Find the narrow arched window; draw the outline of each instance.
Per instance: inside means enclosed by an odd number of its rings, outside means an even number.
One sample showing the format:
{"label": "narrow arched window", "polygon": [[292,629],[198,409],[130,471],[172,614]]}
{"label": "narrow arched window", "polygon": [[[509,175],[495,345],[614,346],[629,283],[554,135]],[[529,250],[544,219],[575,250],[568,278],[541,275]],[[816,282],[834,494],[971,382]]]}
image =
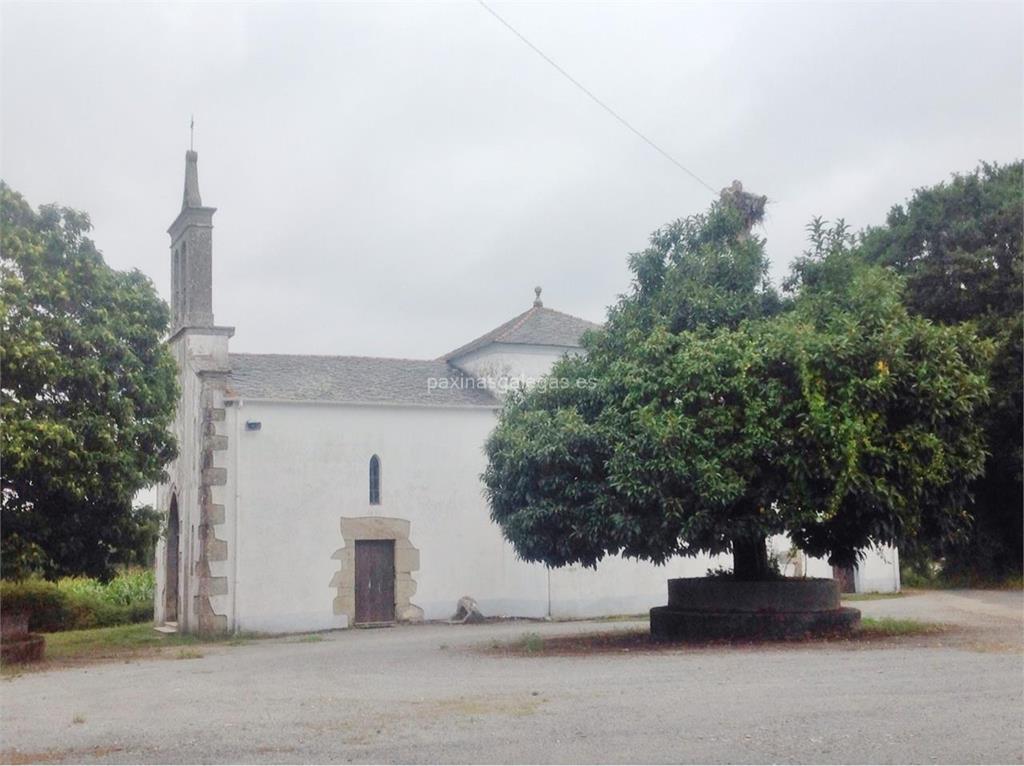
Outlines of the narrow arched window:
{"label": "narrow arched window", "polygon": [[370,460],[369,467],[369,503],[372,505],[378,505],[381,501],[381,471],[380,460],[377,455],[373,455]]}

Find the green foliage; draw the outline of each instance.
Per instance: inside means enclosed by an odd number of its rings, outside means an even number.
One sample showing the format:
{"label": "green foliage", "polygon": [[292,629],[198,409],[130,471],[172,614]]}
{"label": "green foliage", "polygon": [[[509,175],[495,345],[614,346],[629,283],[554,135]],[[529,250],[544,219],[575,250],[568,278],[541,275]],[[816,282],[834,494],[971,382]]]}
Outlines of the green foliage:
{"label": "green foliage", "polygon": [[922,636],[941,633],[947,630],[947,626],[942,624],[919,621],[920,620],[884,617],[882,618],[863,618],[858,632],[860,636],[881,638],[911,636]]}
{"label": "green foliage", "polygon": [[875,592],[853,593],[846,593],[842,594],[842,602],[858,602],[865,601],[888,600],[898,598],[902,598],[905,594],[902,590],[895,592]]}
{"label": "green foliage", "polygon": [[45,632],[81,629],[126,624],[150,620],[152,616],[155,581],[153,571],[139,570],[119,574],[106,584],[92,578],[78,577],[64,578],[55,583],[36,578],[19,581],[0,581],[0,608],[5,612],[27,611],[30,615],[30,629]]}
{"label": "green foliage", "polygon": [[66,595],[61,593],[56,584],[40,579],[33,578],[16,582],[4,580],[0,582],[0,610],[4,613],[20,613],[27,612],[29,616],[29,629],[35,631],[49,631],[61,629],[71,619]]}
{"label": "green foliage", "polygon": [[177,398],[175,364],[161,340],[168,326],[168,311],[147,278],[138,271],[120,272],[109,268],[86,234],[91,227],[86,214],[48,204],[34,212],[21,196],[0,182],[0,317],[0,360],[4,381],[0,396],[0,415],[4,423],[0,452],[4,466],[2,481],[2,551],[5,576],[23,576],[34,571],[50,577],[81,573],[108,577],[115,563],[135,556],[150,519],[133,511],[130,501],[138,490],[161,479],[164,465],[176,452],[169,428]]}
{"label": "green foliage", "polygon": [[105,584],[105,598],[112,603],[125,605],[143,602],[152,604],[154,596],[156,583],[155,572],[151,569],[137,569],[120,573],[111,580]]}
{"label": "green foliage", "polygon": [[1006,574],[992,578],[986,569],[974,567],[955,567],[943,566],[943,562],[936,562],[923,556],[920,559],[923,565],[914,560],[909,563],[901,556],[900,562],[901,584],[904,589],[1005,589],[1018,590],[1024,587],[1024,578],[1019,574]]}
{"label": "green foliage", "polygon": [[523,650],[528,653],[537,653],[543,651],[545,642],[542,636],[535,632],[531,632],[523,635],[520,641]]}
{"label": "green foliage", "polygon": [[149,655],[158,655],[163,648],[192,645],[198,642],[198,638],[189,634],[164,634],[154,631],[151,624],[134,624],[111,627],[71,630],[51,634],[46,637],[46,662],[68,663],[98,659],[128,658]]}
{"label": "green foliage", "polygon": [[944,323],[956,323],[988,316],[1007,317],[1022,310],[1021,284],[1024,273],[1021,248],[1024,187],[1024,162],[1009,165],[985,164],[970,174],[954,174],[951,181],[917,191],[907,204],[892,207],[885,226],[869,228],[862,237],[861,254],[868,262],[888,266],[907,278],[907,303],[913,312]]}
{"label": "green foliage", "polygon": [[726,197],[706,214],[655,232],[650,250],[631,260],[635,285],[610,314],[605,330],[585,338],[587,357],[560,360],[552,376],[598,381],[595,386],[532,390],[510,397],[486,446],[489,463],[483,476],[494,518],[523,559],[559,566],[574,563],[592,566],[610,553],[660,562],[674,555],[733,552],[738,580],[771,577],[764,539],[787,532],[800,548],[844,566],[871,544],[954,537],[966,522],[967,482],[981,471],[984,455],[976,413],[986,400],[987,347],[966,328],[944,328],[907,313],[897,277],[852,261],[844,234],[822,242],[820,276],[797,284],[785,303],[764,283],[764,246],[747,228],[756,221]]}
{"label": "green foliage", "polygon": [[80,596],[84,598],[96,598],[113,605],[124,606],[139,602],[152,603],[155,589],[155,573],[149,569],[137,569],[119,573],[105,584],[97,580],[80,576],[63,578],[56,583],[59,589],[73,596]]}
{"label": "green foliage", "polygon": [[614,337],[628,342],[630,329],[648,333],[658,325],[674,333],[706,326],[734,326],[742,320],[770,315],[780,310],[780,300],[767,278],[768,263],[764,251],[764,240],[752,235],[748,225],[761,219],[766,199],[738,192],[713,205],[707,213],[675,221],[654,232],[647,250],[631,255],[629,261],[633,277],[632,291],[621,298],[612,310],[609,324],[615,328]]}
{"label": "green foliage", "polygon": [[[893,207],[884,226],[869,228],[850,249],[846,230],[840,234],[817,221],[817,244],[796,267],[793,282],[815,283],[837,269],[848,270],[863,262],[886,267],[905,278],[905,302],[912,313],[942,324],[967,326],[993,345],[988,371],[992,392],[988,404],[979,411],[988,453],[983,474],[970,485],[972,522],[966,534],[925,546],[920,553],[908,548],[904,554],[941,558],[945,576],[959,582],[998,581],[1022,572],[1024,486],[1022,482],[1024,415],[1024,349],[1024,292],[1021,285],[1024,278],[1024,162],[1007,165],[985,164],[970,174],[955,174],[949,182],[918,190],[906,204]],[[843,258],[830,257],[836,237],[845,241]]]}

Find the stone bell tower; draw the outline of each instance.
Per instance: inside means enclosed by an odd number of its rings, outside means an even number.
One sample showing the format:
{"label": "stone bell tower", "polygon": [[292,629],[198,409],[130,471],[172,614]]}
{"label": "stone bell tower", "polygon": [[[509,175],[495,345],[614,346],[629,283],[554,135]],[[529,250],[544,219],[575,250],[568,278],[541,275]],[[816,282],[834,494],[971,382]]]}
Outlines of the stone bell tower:
{"label": "stone bell tower", "polygon": [[157,546],[155,621],[165,630],[207,634],[230,631],[234,619],[229,581],[231,569],[230,520],[232,496],[228,486],[230,437],[225,398],[230,362],[228,344],[234,328],[215,326],[212,305],[212,218],[215,208],[203,206],[198,185],[198,153],[191,149],[186,153],[184,192],[180,211],[168,230],[171,241],[171,330],[167,345],[178,367],[179,396],[173,428],[180,454],[166,467],[167,481],[157,489],[157,503],[166,514],[167,530]]}
{"label": "stone bell tower", "polygon": [[172,332],[184,327],[210,327],[214,326],[212,306],[212,217],[217,208],[202,206],[198,182],[198,153],[190,149],[186,154],[185,180],[182,207],[180,212],[168,230],[171,240],[172,264]]}

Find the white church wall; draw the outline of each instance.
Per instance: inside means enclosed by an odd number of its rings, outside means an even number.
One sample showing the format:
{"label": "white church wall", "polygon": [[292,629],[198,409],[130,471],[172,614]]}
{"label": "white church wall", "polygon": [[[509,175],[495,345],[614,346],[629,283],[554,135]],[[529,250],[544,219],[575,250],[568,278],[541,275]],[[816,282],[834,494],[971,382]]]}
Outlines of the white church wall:
{"label": "white church wall", "polygon": [[868,593],[875,592],[883,593],[890,592],[897,592],[901,589],[898,549],[888,546],[882,546],[866,551],[864,557],[858,562],[855,572],[856,591]]}
{"label": "white church wall", "polygon": [[[409,520],[411,544],[419,550],[420,566],[412,575],[417,587],[411,603],[423,609],[426,620],[450,617],[460,596],[472,595],[487,615],[568,619],[640,613],[665,602],[667,578],[698,577],[719,566],[731,567],[731,556],[676,558],[661,567],[611,556],[593,570],[575,566],[552,570],[520,561],[490,519],[479,478],[486,462],[481,448],[495,421],[490,409],[357,406],[246,401],[228,406],[229,434],[226,536],[233,557],[228,574],[235,583],[227,611],[232,629],[280,632],[348,627],[348,618],[333,611],[337,589],[329,585],[340,566],[334,552],[354,542],[341,539],[340,518],[379,517]],[[858,590],[893,590],[894,552],[870,552],[858,569]],[[380,505],[368,504],[368,464],[373,453],[382,460],[382,495]],[[831,568],[822,559],[801,558],[807,576],[832,577]],[[790,547],[782,537],[772,543],[781,554]],[[260,430],[246,430],[245,422],[260,423]]]}
{"label": "white church wall", "polygon": [[580,354],[582,349],[570,347],[499,343],[492,343],[482,348],[452,360],[452,363],[470,375],[476,377],[496,377],[522,378],[535,381],[549,374],[553,363],[566,354]]}
{"label": "white church wall", "polygon": [[[854,580],[856,592],[899,592],[900,586],[898,550],[890,546],[875,546],[864,551],[855,568]],[[811,557],[799,551],[793,551],[791,542],[786,535],[776,535],[769,542],[770,548],[778,558],[783,574],[790,576],[802,576],[833,579],[833,569],[825,557]]]}
{"label": "white church wall", "polygon": [[[417,587],[410,601],[423,609],[425,619],[449,618],[462,595],[474,596],[486,614],[541,617],[547,613],[546,570],[520,562],[490,520],[479,477],[485,466],[482,444],[495,423],[491,409],[328,405],[245,401],[230,407],[238,423],[237,455],[238,497],[236,628],[241,630],[288,631],[346,627],[346,618],[334,614],[333,603],[338,590],[329,586],[340,563],[331,556],[340,548],[353,542],[341,539],[340,518],[374,516],[409,520],[411,544],[419,550],[420,566],[412,575]],[[381,459],[381,504],[368,504],[368,464],[373,453]],[[260,422],[260,431],[245,430],[245,421]]]}
{"label": "white church wall", "polygon": [[[675,558],[662,567],[611,556],[595,570],[573,567],[551,570],[519,561],[490,518],[479,477],[486,463],[482,447],[495,422],[495,411],[484,408],[435,408],[244,401],[228,406],[230,430],[228,528],[235,588],[230,598],[230,623],[234,629],[278,632],[348,627],[348,619],[333,610],[337,589],[330,585],[340,566],[333,553],[354,542],[341,539],[340,518],[379,517],[410,521],[410,542],[419,552],[420,568],[412,573],[417,589],[410,602],[423,610],[425,619],[447,619],[461,595],[474,596],[486,615],[501,616],[576,618],[638,613],[665,602],[667,578],[698,577],[719,566],[731,567],[731,556]],[[890,559],[871,551],[858,570],[858,590],[896,590]],[[550,348],[517,356],[510,353],[480,355],[492,364],[503,359],[503,374],[529,375],[532,364],[549,363],[559,356]],[[380,505],[368,504],[368,465],[374,453],[382,460],[382,496]],[[807,576],[832,577],[831,567],[824,560],[801,558]],[[773,544],[781,554],[790,548],[784,537]],[[477,374],[495,374],[495,368],[477,367]],[[259,430],[246,430],[246,420],[261,424]]]}
{"label": "white church wall", "polygon": [[661,566],[616,556],[607,557],[594,569],[578,566],[563,567],[551,571],[551,616],[555,619],[576,619],[616,615],[641,614],[656,606],[665,605],[667,597],[667,580],[672,578],[704,576],[708,570],[723,566],[731,566],[731,556],[713,557],[702,555],[693,558],[675,557]]}

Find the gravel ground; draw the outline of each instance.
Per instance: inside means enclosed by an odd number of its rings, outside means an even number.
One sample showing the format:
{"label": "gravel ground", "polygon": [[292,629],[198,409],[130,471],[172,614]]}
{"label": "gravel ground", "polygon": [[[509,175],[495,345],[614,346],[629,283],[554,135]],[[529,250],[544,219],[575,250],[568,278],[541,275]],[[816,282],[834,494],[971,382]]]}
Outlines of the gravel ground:
{"label": "gravel ground", "polygon": [[3,762],[536,762],[540,763],[715,762],[1021,763],[1024,759],[1024,601],[1020,592],[931,592],[854,604],[868,616],[913,617],[957,626],[945,635],[883,641],[674,648],[668,651],[552,657],[494,656],[481,648],[531,632],[551,635],[636,628],[636,623],[503,623],[468,626],[429,625],[330,633],[317,642],[277,639],[236,646],[203,647],[200,659],[156,659],[26,674],[0,682]]}

